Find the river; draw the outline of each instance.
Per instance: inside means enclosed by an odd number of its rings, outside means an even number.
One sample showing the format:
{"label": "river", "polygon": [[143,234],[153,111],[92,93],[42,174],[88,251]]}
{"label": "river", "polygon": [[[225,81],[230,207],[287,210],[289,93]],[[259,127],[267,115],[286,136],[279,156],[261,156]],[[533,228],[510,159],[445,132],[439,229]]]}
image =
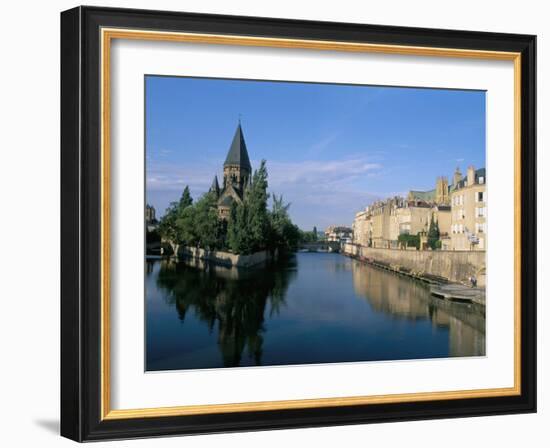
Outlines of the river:
{"label": "river", "polygon": [[417,359],[468,356],[483,356],[485,352],[485,321],[483,312],[474,306],[466,304],[451,304],[431,297],[425,286],[417,281],[378,269],[336,253],[299,253],[289,259],[258,269],[241,271],[202,263],[189,264],[164,260],[147,260],[145,281],[146,299],[146,367],[147,371],[248,366]]}

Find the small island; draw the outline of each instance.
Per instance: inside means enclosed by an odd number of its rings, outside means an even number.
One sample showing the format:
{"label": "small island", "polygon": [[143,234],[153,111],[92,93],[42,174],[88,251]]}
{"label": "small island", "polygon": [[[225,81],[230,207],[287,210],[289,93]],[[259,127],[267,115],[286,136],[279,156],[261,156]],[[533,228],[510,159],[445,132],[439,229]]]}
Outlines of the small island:
{"label": "small island", "polygon": [[[268,194],[268,173],[266,160],[262,160],[259,168],[253,172],[251,166],[241,124],[239,122],[223,167],[224,178],[221,189],[216,175],[210,189],[195,202],[191,196],[188,185],[184,190],[179,201],[172,203],[158,224],[156,231],[162,243],[163,252],[177,258],[192,258],[210,261],[222,265],[243,268],[252,267],[296,250],[301,239],[301,230],[291,221],[288,211],[290,204],[285,204],[282,195]],[[271,207],[267,206],[271,198]]]}

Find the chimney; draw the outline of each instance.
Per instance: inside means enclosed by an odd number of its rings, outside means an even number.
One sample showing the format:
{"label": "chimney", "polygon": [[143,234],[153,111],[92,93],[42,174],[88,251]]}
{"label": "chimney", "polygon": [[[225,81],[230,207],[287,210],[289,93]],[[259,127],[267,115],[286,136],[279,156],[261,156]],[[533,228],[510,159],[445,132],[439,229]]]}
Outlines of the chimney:
{"label": "chimney", "polygon": [[467,173],[467,182],[468,186],[473,185],[475,182],[475,171],[474,166],[470,165],[468,168]]}

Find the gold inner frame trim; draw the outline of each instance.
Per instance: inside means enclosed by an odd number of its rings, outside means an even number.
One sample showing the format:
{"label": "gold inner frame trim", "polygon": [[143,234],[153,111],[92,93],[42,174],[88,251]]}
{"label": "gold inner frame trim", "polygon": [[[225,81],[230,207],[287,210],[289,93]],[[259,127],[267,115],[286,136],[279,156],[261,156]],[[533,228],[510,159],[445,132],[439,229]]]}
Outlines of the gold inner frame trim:
{"label": "gold inner frame trim", "polygon": [[[101,295],[101,404],[100,408],[102,420],[193,415],[236,412],[294,409],[374,404],[510,396],[521,394],[521,224],[521,53],[448,48],[409,46],[313,40],[170,32],[149,31],[133,29],[101,28],[101,213]],[[110,154],[111,147],[110,143],[110,49],[112,39],[121,39],[264,47],[404,55],[499,60],[514,61],[514,213],[514,380],[514,387],[466,390],[359,396],[219,404],[127,409],[111,409],[110,368]]]}

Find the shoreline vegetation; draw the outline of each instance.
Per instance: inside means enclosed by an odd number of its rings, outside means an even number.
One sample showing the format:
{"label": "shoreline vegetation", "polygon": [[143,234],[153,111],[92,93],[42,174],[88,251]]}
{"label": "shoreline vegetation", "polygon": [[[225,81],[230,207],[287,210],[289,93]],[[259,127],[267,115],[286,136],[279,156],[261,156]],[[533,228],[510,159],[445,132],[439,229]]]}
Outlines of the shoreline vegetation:
{"label": "shoreline vegetation", "polygon": [[[187,185],[184,190],[179,201],[172,202],[159,223],[156,232],[166,255],[190,257],[208,260],[222,264],[243,267],[248,267],[297,250],[300,242],[311,239],[312,232],[304,232],[293,223],[288,212],[290,204],[285,204],[282,195],[268,193],[268,174],[266,161],[262,160],[260,167],[254,173],[250,182],[245,189],[242,203],[233,202],[228,219],[220,218],[217,209],[217,200],[213,191],[207,191],[195,203]],[[268,204],[270,197],[272,203],[269,209]]]}

